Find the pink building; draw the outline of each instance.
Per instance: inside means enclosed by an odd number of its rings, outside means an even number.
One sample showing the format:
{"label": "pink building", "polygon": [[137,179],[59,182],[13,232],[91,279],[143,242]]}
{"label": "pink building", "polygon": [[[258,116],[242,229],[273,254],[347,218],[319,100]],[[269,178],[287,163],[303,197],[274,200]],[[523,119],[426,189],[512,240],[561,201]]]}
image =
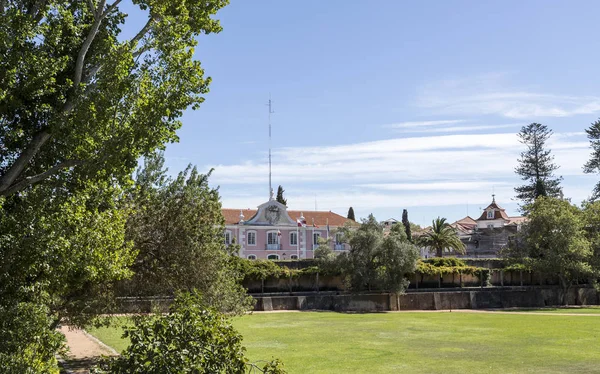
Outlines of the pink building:
{"label": "pink building", "polygon": [[348,222],[356,226],[355,222],[333,212],[317,211],[310,211],[304,212],[287,210],[286,206],[274,200],[271,200],[259,206],[257,210],[221,209],[226,222],[225,241],[229,245],[233,240],[241,246],[239,255],[243,258],[254,259],[269,259],[276,260],[313,258],[313,251],[317,248],[319,238],[330,239],[330,247],[335,251],[349,251],[349,245],[341,243],[341,238],[336,229]]}

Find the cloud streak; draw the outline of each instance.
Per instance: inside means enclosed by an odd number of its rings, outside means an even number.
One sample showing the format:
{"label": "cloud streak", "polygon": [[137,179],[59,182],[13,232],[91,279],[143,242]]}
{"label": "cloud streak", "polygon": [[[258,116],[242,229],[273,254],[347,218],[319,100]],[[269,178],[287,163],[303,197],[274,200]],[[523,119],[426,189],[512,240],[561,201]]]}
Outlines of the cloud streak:
{"label": "cloud streak", "polygon": [[505,74],[488,74],[464,79],[446,80],[425,85],[418,90],[418,94],[415,102],[418,107],[432,111],[439,114],[476,116],[485,115],[498,115],[504,117],[516,119],[525,119],[541,117],[568,117],[583,114],[591,114],[600,112],[600,96],[578,96],[547,94],[537,92],[527,89],[510,85]]}

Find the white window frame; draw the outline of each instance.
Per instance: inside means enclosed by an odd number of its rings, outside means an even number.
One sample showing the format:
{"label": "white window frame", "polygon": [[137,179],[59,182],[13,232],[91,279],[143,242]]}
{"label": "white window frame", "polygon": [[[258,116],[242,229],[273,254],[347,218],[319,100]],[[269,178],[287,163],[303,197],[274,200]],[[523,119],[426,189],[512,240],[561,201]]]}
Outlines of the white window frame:
{"label": "white window frame", "polygon": [[339,232],[335,234],[335,244],[343,244],[343,233]]}
{"label": "white window frame", "polygon": [[226,245],[230,245],[232,242],[232,231],[230,230],[226,230],[224,234],[224,240]]}
{"label": "white window frame", "polygon": [[487,219],[494,219],[494,210],[489,210],[487,213]]}
{"label": "white window frame", "polygon": [[[280,244],[280,241],[278,235],[277,236],[278,232],[279,231],[273,230],[272,231],[268,231],[266,234],[266,243],[267,245],[272,244]],[[269,235],[272,234],[273,234],[275,238],[275,242],[273,243],[269,242]]]}
{"label": "white window frame", "polygon": [[[246,238],[247,246],[256,246],[257,244],[257,233],[255,230],[251,230],[246,232]],[[251,234],[255,235],[254,236],[254,243],[251,243],[249,239]]]}
{"label": "white window frame", "polygon": [[256,260],[257,258],[257,256],[253,254],[251,254],[247,256],[247,259],[250,260]]}
{"label": "white window frame", "polygon": [[[298,244],[298,236],[296,231],[291,231],[289,234],[289,241],[291,246],[297,246]],[[295,237],[295,242],[291,239],[294,237]]]}
{"label": "white window frame", "polygon": [[[268,254],[267,256],[267,260],[278,260],[280,259],[279,254]],[[275,258],[272,258],[273,257]]]}
{"label": "white window frame", "polygon": [[319,232],[314,232],[313,235],[313,244],[315,247],[319,245],[318,243],[318,239],[316,241],[315,238],[320,238],[321,237],[321,233]]}

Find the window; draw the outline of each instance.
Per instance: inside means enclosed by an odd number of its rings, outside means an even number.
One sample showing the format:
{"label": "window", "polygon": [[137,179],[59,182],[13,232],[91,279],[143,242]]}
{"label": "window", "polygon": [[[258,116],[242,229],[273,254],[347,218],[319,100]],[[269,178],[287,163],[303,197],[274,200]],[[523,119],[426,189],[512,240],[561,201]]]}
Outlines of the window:
{"label": "window", "polygon": [[488,224],[487,227],[489,229],[493,229],[494,227],[494,225],[492,224]]}
{"label": "window", "polygon": [[267,257],[268,260],[279,260],[279,255],[275,254],[269,254]]}
{"label": "window", "polygon": [[231,231],[227,230],[225,233],[225,244],[227,245],[231,244]]}
{"label": "window", "polygon": [[290,259],[295,260],[299,259],[298,258],[298,256],[296,255],[292,255],[291,254]]}
{"label": "window", "polygon": [[247,259],[248,258],[250,260],[255,260],[257,259],[256,255],[251,254],[253,255],[248,255]]}
{"label": "window", "polygon": [[278,233],[276,232],[268,232],[267,235],[267,244],[279,244],[278,241]]}
{"label": "window", "polygon": [[487,219],[494,219],[494,210],[491,210],[487,212]]}
{"label": "window", "polygon": [[319,244],[320,233],[316,232],[314,233],[313,234],[313,243],[315,246]]}
{"label": "window", "polygon": [[337,244],[342,244],[343,234],[341,233],[336,233],[335,237],[336,243]]}
{"label": "window", "polygon": [[256,232],[254,231],[249,231],[247,234],[247,244],[250,246],[256,246]]}
{"label": "window", "polygon": [[290,232],[290,245],[297,245],[298,243],[298,239],[297,232]]}

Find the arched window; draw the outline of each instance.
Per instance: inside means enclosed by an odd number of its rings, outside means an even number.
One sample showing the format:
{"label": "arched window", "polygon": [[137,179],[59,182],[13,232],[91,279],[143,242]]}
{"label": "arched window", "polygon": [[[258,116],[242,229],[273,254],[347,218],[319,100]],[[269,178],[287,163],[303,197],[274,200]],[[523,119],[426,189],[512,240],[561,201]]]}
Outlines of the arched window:
{"label": "arched window", "polygon": [[292,255],[291,254],[290,259],[295,260],[299,259],[298,258],[298,256],[296,255]]}
{"label": "arched window", "polygon": [[279,260],[279,255],[275,254],[269,254],[267,257],[268,260]]}
{"label": "arched window", "polygon": [[255,260],[257,259],[256,255],[250,254],[252,255],[248,255],[247,258],[250,260]]}
{"label": "arched window", "polygon": [[494,210],[489,210],[487,213],[487,219],[494,219],[495,215]]}
{"label": "arched window", "polygon": [[248,231],[247,234],[247,245],[250,246],[256,246],[256,231]]}

